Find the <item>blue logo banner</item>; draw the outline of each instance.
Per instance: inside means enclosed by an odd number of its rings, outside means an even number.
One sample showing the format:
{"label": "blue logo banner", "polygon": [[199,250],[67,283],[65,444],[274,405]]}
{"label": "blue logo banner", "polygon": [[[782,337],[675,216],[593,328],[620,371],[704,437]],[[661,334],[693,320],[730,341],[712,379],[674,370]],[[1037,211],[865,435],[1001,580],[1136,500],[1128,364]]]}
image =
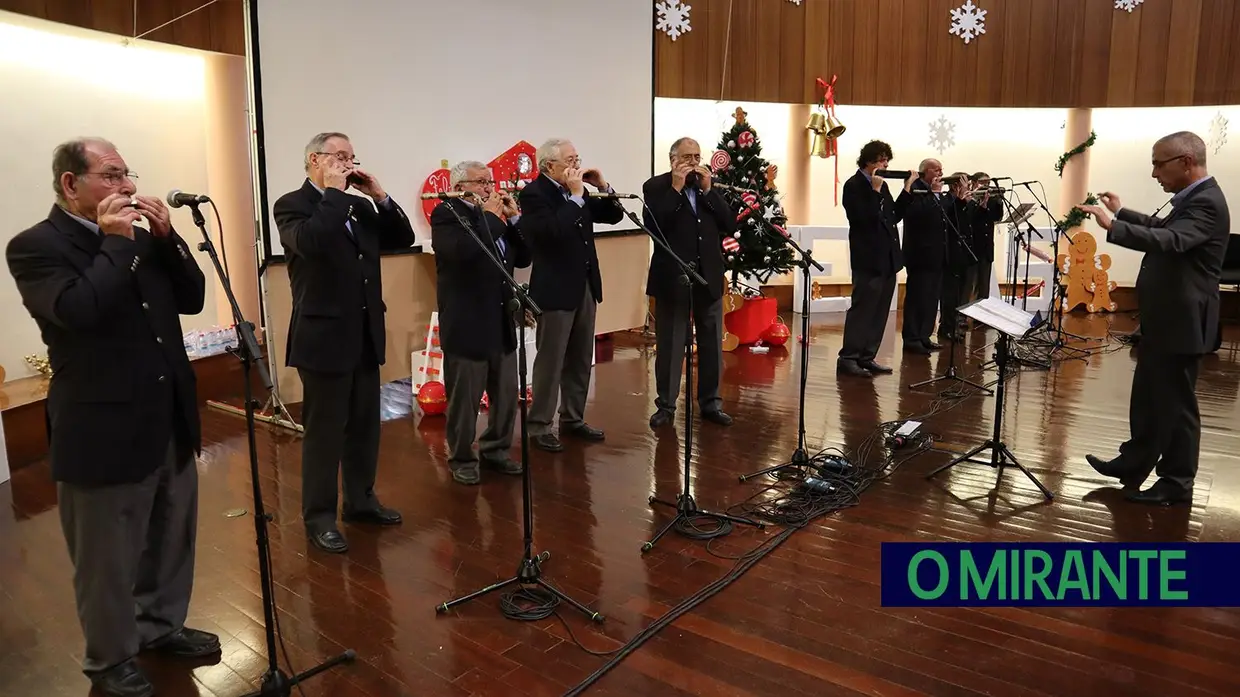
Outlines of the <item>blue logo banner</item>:
{"label": "blue logo banner", "polygon": [[881,596],[883,607],[1046,606],[1099,607],[1138,606],[1240,607],[1240,543],[932,543],[900,542],[881,544]]}

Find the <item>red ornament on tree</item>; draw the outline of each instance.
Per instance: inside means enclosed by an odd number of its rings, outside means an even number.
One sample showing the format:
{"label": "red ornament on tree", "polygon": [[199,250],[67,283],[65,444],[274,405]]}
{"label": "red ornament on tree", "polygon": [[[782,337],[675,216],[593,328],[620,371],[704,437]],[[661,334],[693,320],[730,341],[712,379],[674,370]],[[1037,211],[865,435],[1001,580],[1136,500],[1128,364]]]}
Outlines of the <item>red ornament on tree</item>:
{"label": "red ornament on tree", "polygon": [[785,323],[778,316],[764,333],[762,338],[768,344],[775,346],[782,346],[790,339],[790,331]]}
{"label": "red ornament on tree", "polygon": [[447,404],[446,389],[442,382],[436,381],[431,381],[422,385],[417,394],[417,402],[425,415],[433,416],[442,415],[446,410]]}

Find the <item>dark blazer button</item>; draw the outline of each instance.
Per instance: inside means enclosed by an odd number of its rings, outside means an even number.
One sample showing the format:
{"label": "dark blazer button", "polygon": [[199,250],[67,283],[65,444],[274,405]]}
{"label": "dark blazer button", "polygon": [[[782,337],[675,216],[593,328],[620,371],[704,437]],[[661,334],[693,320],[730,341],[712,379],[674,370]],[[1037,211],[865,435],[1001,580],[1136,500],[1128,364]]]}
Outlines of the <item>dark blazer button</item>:
{"label": "dark blazer button", "polygon": [[165,382],[166,380],[166,376],[162,375],[161,374],[158,378],[158,381],[161,382]]}

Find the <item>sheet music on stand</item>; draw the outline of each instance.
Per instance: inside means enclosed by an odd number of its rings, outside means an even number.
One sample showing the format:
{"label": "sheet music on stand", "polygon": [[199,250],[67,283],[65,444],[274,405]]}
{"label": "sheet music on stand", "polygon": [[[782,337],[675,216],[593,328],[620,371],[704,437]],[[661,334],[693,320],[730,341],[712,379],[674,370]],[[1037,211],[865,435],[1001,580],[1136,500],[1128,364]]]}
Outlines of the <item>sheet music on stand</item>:
{"label": "sheet music on stand", "polygon": [[1005,302],[999,298],[989,297],[973,302],[958,309],[960,313],[975,320],[984,325],[995,329],[1014,338],[1020,339],[1032,330],[1035,320],[1033,314]]}
{"label": "sheet music on stand", "polygon": [[1030,203],[1021,203],[1015,208],[1010,216],[1006,220],[1000,221],[1000,224],[1020,225],[1029,220],[1033,214],[1034,204]]}

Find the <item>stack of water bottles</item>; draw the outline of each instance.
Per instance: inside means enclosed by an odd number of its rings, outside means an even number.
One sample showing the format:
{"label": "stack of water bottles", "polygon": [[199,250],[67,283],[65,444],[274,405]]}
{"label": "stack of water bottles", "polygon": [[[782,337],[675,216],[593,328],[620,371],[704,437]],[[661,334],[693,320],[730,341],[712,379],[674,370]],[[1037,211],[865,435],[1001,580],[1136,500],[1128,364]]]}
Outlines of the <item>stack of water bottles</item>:
{"label": "stack of water bottles", "polygon": [[215,355],[237,346],[237,335],[234,326],[222,327],[214,326],[204,330],[193,330],[186,332],[183,336],[183,343],[188,356],[192,359]]}

